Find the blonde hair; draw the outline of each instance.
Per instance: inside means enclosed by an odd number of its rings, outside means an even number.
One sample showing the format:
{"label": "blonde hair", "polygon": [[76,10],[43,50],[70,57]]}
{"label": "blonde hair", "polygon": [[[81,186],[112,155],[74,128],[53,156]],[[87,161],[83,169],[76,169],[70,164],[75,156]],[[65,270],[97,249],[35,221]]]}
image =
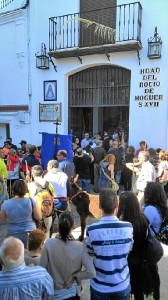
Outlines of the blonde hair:
{"label": "blonde hair", "polygon": [[167,160],[166,158],[165,160],[165,155],[167,158],[167,154],[166,151],[162,149],[161,151],[160,149],[159,156],[159,160],[162,161]]}

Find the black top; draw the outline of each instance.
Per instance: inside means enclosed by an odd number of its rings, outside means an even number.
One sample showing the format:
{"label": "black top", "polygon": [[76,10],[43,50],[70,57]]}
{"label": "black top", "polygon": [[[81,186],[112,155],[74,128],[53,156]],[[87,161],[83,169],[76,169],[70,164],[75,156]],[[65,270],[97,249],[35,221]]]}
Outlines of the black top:
{"label": "black top", "polygon": [[103,148],[104,148],[107,153],[110,147],[109,144],[109,141],[112,139],[108,137],[104,139],[103,142]]}
{"label": "black top", "polygon": [[100,147],[96,147],[95,149],[94,147],[94,154],[93,152],[94,158],[94,163],[98,163],[98,164],[105,158],[106,154],[106,152],[104,148]]}
{"label": "black top", "polygon": [[36,165],[40,165],[40,163],[38,159],[36,159],[34,155],[29,155],[22,160],[22,164],[25,164],[25,161],[27,161],[28,166],[32,167],[32,166]]}
{"label": "black top", "polygon": [[108,152],[108,154],[112,154],[114,155],[116,159],[114,167],[114,172],[121,171],[122,167],[122,163],[123,157],[122,155],[123,151],[123,147],[118,147],[120,148],[114,148]]}
{"label": "black top", "polygon": [[79,179],[90,179],[90,169],[89,167],[91,163],[91,158],[86,154],[82,155],[84,156],[74,156],[73,161],[75,166],[76,172],[76,174],[79,174]]}

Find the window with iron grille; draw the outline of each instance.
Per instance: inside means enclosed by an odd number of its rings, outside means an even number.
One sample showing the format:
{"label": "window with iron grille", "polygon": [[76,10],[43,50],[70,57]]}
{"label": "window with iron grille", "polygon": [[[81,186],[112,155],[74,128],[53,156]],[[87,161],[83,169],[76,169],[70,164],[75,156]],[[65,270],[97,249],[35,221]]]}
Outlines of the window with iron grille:
{"label": "window with iron grille", "polygon": [[69,107],[93,107],[97,106],[101,107],[108,106],[128,106],[130,99],[130,80],[131,72],[128,70],[120,67],[114,66],[99,66],[86,69],[69,76]]}

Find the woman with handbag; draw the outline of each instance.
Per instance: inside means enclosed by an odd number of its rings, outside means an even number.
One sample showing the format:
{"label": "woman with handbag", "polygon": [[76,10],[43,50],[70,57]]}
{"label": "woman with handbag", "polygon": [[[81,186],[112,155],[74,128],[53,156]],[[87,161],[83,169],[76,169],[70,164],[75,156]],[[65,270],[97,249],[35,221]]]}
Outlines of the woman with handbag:
{"label": "woman with handbag", "polygon": [[104,159],[100,162],[100,167],[99,184],[99,188],[100,192],[103,188],[108,188],[112,187],[112,182],[114,179],[114,171],[115,159],[116,161],[115,155],[111,154],[107,154]]}
{"label": "woman with handbag", "polygon": [[[163,188],[158,182],[148,182],[144,192],[144,202],[143,211],[149,222],[149,228],[151,235],[155,236],[154,235],[159,232],[162,222],[164,218],[168,217],[167,198]],[[158,272],[158,268],[157,264],[150,265],[148,263],[147,266],[146,275],[148,272],[150,283],[148,286],[148,288],[153,290],[153,296],[155,300],[159,300],[160,298],[160,277]],[[151,287],[149,286],[151,283]]]}
{"label": "woman with handbag", "polygon": [[122,192],[119,199],[119,207],[117,216],[120,220],[125,221],[132,223],[133,229],[133,236],[134,242],[133,247],[131,251],[128,256],[128,264],[130,272],[131,294],[133,294],[135,300],[144,300],[144,253],[148,228],[148,223],[146,218],[140,209],[139,203],[137,197],[134,193],[130,191]]}
{"label": "woman with handbag", "polygon": [[8,236],[13,236],[21,240],[26,248],[27,248],[28,238],[28,233],[36,228],[36,226],[33,220],[32,215],[32,211],[34,215],[34,216],[37,220],[41,220],[42,216],[41,211],[37,205],[35,200],[33,199],[32,198],[32,204],[29,198],[25,196],[28,191],[27,183],[23,179],[19,179],[14,182],[12,189],[13,194],[13,198],[4,201],[1,207],[0,216],[0,222],[5,221],[3,220],[8,220]]}

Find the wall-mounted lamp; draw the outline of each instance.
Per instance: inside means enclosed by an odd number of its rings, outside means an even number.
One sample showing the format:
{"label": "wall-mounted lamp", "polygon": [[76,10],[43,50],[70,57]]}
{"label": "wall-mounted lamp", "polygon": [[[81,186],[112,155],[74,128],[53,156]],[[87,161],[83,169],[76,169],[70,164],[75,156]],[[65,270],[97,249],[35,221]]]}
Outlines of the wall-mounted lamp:
{"label": "wall-mounted lamp", "polygon": [[157,31],[157,27],[155,27],[154,35],[155,36],[148,39],[148,53],[147,55],[149,59],[153,59],[162,57],[161,56],[161,54],[162,42],[161,37],[159,37]]}
{"label": "wall-mounted lamp", "polygon": [[49,69],[49,57],[46,53],[46,49],[47,49],[45,44],[43,42],[41,45],[41,53],[39,53],[39,52],[35,54],[36,56],[36,68],[41,69]]}

